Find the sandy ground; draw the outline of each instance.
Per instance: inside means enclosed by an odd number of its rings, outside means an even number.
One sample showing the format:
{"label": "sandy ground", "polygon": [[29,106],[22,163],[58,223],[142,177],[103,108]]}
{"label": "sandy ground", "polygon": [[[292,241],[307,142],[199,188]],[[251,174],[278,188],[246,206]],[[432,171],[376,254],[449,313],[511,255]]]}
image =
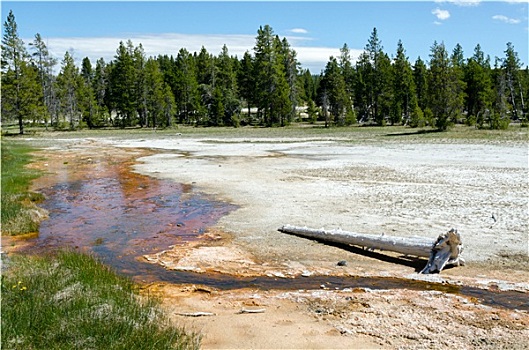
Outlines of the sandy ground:
{"label": "sandy ground", "polygon": [[[449,144],[389,144],[365,146],[332,141],[290,142],[283,140],[260,140],[256,143],[222,139],[214,140],[165,139],[149,141],[148,147],[164,150],[158,154],[140,159],[135,169],[142,173],[194,185],[197,190],[238,205],[240,209],[222,219],[217,228],[234,235],[234,243],[261,259],[280,263],[299,262],[309,269],[314,265],[310,242],[279,233],[276,229],[285,224],[331,229],[336,228],[357,232],[403,236],[422,236],[434,238],[453,227],[458,229],[466,246],[464,255],[468,262],[482,262],[501,254],[516,255],[528,253],[528,222],[527,145]],[[333,249],[314,256],[329,256],[331,263],[344,258],[342,251]],[[121,147],[146,147],[145,142],[118,142]]]}
{"label": "sandy ground", "polygon": [[[138,159],[134,169],[143,174],[193,185],[194,190],[237,205],[238,209],[223,218],[209,231],[220,238],[147,256],[147,260],[170,269],[189,269],[206,272],[213,271],[236,275],[264,275],[286,278],[313,275],[388,276],[409,279],[420,279],[493,288],[529,291],[527,143],[444,143],[392,142],[359,144],[338,140],[207,138],[174,137],[136,140],[102,139],[95,141],[77,140],[73,150],[90,152],[97,148],[149,148],[155,154]],[[433,291],[387,290],[383,291],[359,290],[275,291],[218,291],[192,287],[160,284],[146,287],[149,292],[159,294],[176,321],[205,334],[203,348],[414,348],[525,348],[529,333],[529,317],[526,311],[500,309],[482,305],[474,299]],[[417,266],[389,252],[376,257],[279,233],[276,229],[285,224],[386,235],[435,237],[453,227],[458,229],[465,245],[464,256],[468,265],[443,271],[441,275],[425,276],[416,274]],[[179,314],[210,311],[216,315],[193,318]],[[244,308],[266,310],[255,314],[237,313]],[[344,259],[347,266],[336,266]]]}

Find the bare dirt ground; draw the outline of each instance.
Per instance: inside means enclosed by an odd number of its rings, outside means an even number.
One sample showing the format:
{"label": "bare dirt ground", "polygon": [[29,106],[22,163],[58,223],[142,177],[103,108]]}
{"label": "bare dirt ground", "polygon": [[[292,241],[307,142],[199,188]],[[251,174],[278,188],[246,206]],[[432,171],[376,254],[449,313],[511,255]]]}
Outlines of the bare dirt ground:
{"label": "bare dirt ground", "polygon": [[[55,148],[77,155],[103,151],[117,153],[148,147],[154,154],[138,159],[134,169],[139,173],[193,185],[194,190],[234,204],[239,208],[223,218],[207,234],[216,238],[145,256],[146,261],[159,264],[169,269],[251,276],[267,275],[278,278],[301,278],[312,275],[385,276],[407,279],[424,279],[447,284],[477,286],[489,290],[515,289],[523,293],[529,293],[528,223],[527,142],[424,142],[391,141],[360,144],[341,139],[189,137],[167,134],[160,138],[128,140],[108,138],[55,141]],[[524,310],[511,310],[482,305],[477,299],[436,291],[342,289],[274,291],[244,290],[219,291],[193,286],[155,284],[144,287],[150,292],[160,295],[175,321],[204,334],[203,348],[462,348],[526,348],[529,337],[529,315]],[[465,247],[464,256],[468,266],[445,270],[440,275],[426,276],[416,274],[425,262],[410,261],[391,253],[365,254],[283,234],[276,230],[284,224],[388,235],[436,237],[454,226],[460,231]],[[182,313],[208,312],[215,315],[192,318]],[[239,313],[243,310],[265,310],[261,313]],[[346,266],[336,265],[344,259]]]}

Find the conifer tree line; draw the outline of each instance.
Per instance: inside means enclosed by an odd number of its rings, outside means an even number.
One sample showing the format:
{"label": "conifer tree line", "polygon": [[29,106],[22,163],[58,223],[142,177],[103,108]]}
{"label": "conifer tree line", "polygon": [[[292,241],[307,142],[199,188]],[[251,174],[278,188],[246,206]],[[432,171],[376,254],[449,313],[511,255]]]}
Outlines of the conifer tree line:
{"label": "conifer tree line", "polygon": [[340,48],[340,57],[330,57],[323,71],[315,75],[302,67],[286,38],[280,38],[268,24],[258,29],[254,47],[240,58],[230,55],[226,44],[216,56],[203,47],[197,54],[181,47],[176,56],[147,57],[141,43],[136,46],[130,41],[120,42],[113,60],[107,63],[101,58],[93,64],[87,56],[77,67],[72,53],[66,52],[60,61],[52,56],[40,34],[36,34],[33,41],[27,45],[19,37],[15,17],[11,10],[5,22],[2,43],[2,124],[17,123],[21,134],[27,124],[41,124],[58,129],[113,127],[169,127],[181,124],[200,126],[237,126],[241,125],[284,126],[302,119],[312,123],[319,121],[328,126],[341,126],[354,124],[431,126],[443,131],[456,122],[486,128],[501,129],[516,121],[526,124],[528,116],[526,101],[529,91],[529,67],[523,67],[512,43],[507,43],[504,57],[491,60],[477,44],[470,59],[464,57],[463,48],[458,44],[450,53],[443,43],[433,42],[428,61],[419,58],[411,64],[401,41],[397,43],[396,53],[390,57],[384,50],[375,27],[360,57],[354,60],[346,43]]}

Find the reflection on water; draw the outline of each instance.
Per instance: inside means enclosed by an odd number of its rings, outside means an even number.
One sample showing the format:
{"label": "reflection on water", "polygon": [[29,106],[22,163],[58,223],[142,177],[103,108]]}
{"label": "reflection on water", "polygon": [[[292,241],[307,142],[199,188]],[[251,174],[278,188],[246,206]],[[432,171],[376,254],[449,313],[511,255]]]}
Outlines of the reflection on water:
{"label": "reflection on water", "polygon": [[[104,262],[120,272],[133,277],[139,277],[147,264],[137,259],[143,255],[167,249],[171,246],[194,240],[221,217],[233,210],[235,206],[209,199],[202,195],[191,192],[191,187],[168,181],[158,180],[130,172],[128,166],[99,160],[96,166],[80,166],[69,165],[62,167],[61,172],[80,172],[66,178],[75,180],[62,182],[40,190],[47,197],[42,206],[49,211],[49,219],[41,223],[39,235],[28,249],[35,252],[39,252],[64,247],[70,247],[93,253]],[[156,269],[163,270],[162,266]]]}

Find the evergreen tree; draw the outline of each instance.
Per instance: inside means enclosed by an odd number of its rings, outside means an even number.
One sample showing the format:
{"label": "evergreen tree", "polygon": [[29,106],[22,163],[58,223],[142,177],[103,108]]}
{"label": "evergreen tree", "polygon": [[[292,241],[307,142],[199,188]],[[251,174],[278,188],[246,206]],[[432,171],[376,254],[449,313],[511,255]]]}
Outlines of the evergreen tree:
{"label": "evergreen tree", "polygon": [[203,45],[198,55],[195,60],[196,61],[197,81],[198,85],[214,85],[215,67],[214,57],[209,53]]}
{"label": "evergreen tree", "polygon": [[519,120],[523,119],[523,111],[525,108],[525,102],[523,99],[523,93],[520,75],[522,66],[520,61],[512,43],[508,41],[505,53],[505,57],[502,61],[501,68],[505,77],[505,82],[508,93],[508,99],[510,106],[513,119]]}
{"label": "evergreen tree", "polygon": [[461,112],[463,101],[460,94],[462,88],[458,76],[454,73],[453,64],[448,56],[444,43],[439,44],[435,41],[431,49],[430,72],[430,79],[428,84],[429,90],[429,104],[435,120],[436,127],[440,130],[446,130],[452,121],[456,119]]}
{"label": "evergreen tree", "polygon": [[91,84],[94,78],[94,74],[91,62],[89,58],[87,57],[86,57],[82,59],[81,66],[81,77],[86,81]]}
{"label": "evergreen tree", "polygon": [[360,56],[356,64],[356,76],[354,92],[356,105],[359,112],[360,122],[368,122],[374,119],[372,107],[374,103],[374,97],[373,86],[371,82],[374,69],[368,54],[365,50]]}
{"label": "evergreen tree", "polygon": [[350,51],[348,46],[345,42],[343,46],[340,50],[340,55],[338,63],[342,73],[346,87],[346,91],[348,96],[353,97],[354,93],[354,76],[355,72],[351,62],[351,56]]}
{"label": "evergreen tree", "polygon": [[509,102],[509,91],[507,83],[507,78],[504,69],[501,67],[503,63],[502,60],[496,57],[493,71],[495,91],[495,99],[493,105],[493,111],[487,115],[486,121],[487,121],[491,129],[499,129],[507,127],[510,119],[509,114],[512,109],[512,107]]}
{"label": "evergreen tree", "polygon": [[76,66],[73,58],[68,51],[67,51],[61,64],[61,70],[57,78],[57,86],[60,103],[62,114],[67,120],[69,124],[69,128],[72,130],[77,127],[81,116],[79,102],[79,93],[81,89],[81,85],[82,79],[79,73],[79,69]]}
{"label": "evergreen tree", "polygon": [[193,57],[186,49],[182,48],[179,51],[175,61],[175,79],[176,86],[172,87],[175,92],[175,100],[177,101],[178,111],[180,122],[188,124],[193,124],[197,125],[201,122],[200,117],[204,111],[200,111],[197,76]]}
{"label": "evergreen tree", "polygon": [[380,69],[383,57],[384,56],[382,43],[378,37],[377,29],[374,28],[364,50],[366,53],[369,61],[370,68],[366,77],[367,90],[368,94],[368,101],[372,115],[376,123],[379,125],[383,124],[383,118],[382,107],[379,102],[381,101],[380,95],[383,88],[382,73]]}
{"label": "evergreen tree", "polygon": [[101,58],[96,61],[96,65],[92,82],[92,89],[94,93],[96,104],[101,117],[101,123],[102,125],[106,124],[106,120],[110,109],[109,77],[109,69],[106,64],[103,58]]}
{"label": "evergreen tree", "polygon": [[[255,80],[254,91],[255,100],[258,110],[258,116],[262,117],[262,123],[267,126],[282,125],[288,124],[292,114],[292,97],[296,93],[290,91],[289,81],[287,77],[287,71],[292,67],[286,67],[285,61],[288,61],[295,65],[295,59],[288,58],[291,53],[286,54],[287,42],[274,35],[272,29],[268,24],[264,28],[260,27],[256,40],[256,44],[254,48],[255,56],[253,68]],[[296,78],[292,77],[292,81]]]}
{"label": "evergreen tree", "polygon": [[424,112],[428,106],[428,69],[426,65],[422,59],[418,57],[415,63],[413,68],[414,82],[416,91],[417,101],[418,107]]}
{"label": "evergreen tree", "polygon": [[200,97],[200,105],[206,110],[207,118],[203,119],[203,124],[213,125],[217,126],[221,124],[222,115],[215,114],[212,109],[215,102],[215,92],[217,81],[218,70],[215,63],[216,59],[213,55],[209,53],[203,45],[198,55],[194,52],[194,59],[196,70],[196,78],[198,85],[198,93]]}
{"label": "evergreen tree", "polygon": [[520,70],[519,74],[520,82],[520,96],[522,104],[522,126],[527,127],[529,120],[529,106],[526,99],[529,94],[529,65],[524,70]]}
{"label": "evergreen tree", "polygon": [[287,117],[286,123],[288,124],[294,120],[296,116],[296,108],[298,104],[299,95],[298,84],[299,63],[296,57],[297,53],[290,46],[286,38],[283,38],[279,47],[279,54],[282,59],[283,63],[285,76],[288,86],[288,92],[291,109]]}
{"label": "evergreen tree", "polygon": [[23,42],[18,33],[18,29],[14,14],[11,10],[4,25],[4,33],[1,46],[2,56],[1,60],[2,78],[2,120],[11,119],[18,121],[20,135],[24,133],[24,121],[28,116],[26,111],[30,105],[37,105],[36,101],[29,96],[31,95],[43,95],[39,92],[28,90],[29,87],[40,86],[34,84],[32,74],[26,75],[22,73],[30,72],[30,68],[28,64],[29,56]]}
{"label": "evergreen tree", "polygon": [[169,84],[164,83],[163,96],[163,115],[166,127],[171,127],[173,118],[176,112],[176,104],[175,99]]}
{"label": "evergreen tree", "polygon": [[146,62],[144,67],[145,85],[145,99],[146,125],[150,127],[155,128],[160,125],[165,125],[167,121],[164,117],[164,104],[165,100],[163,75],[160,70],[158,62],[152,58],[149,58]]}
{"label": "evergreen tree", "polygon": [[4,23],[4,34],[2,40],[2,51],[1,66],[3,73],[9,69],[10,69],[16,72],[21,62],[27,60],[28,56],[23,42],[18,33],[18,28],[15,17],[11,9],[5,22]]}
{"label": "evergreen tree", "polygon": [[376,96],[375,101],[377,114],[375,114],[375,120],[377,124],[382,126],[386,124],[386,121],[389,117],[391,113],[391,107],[393,99],[393,68],[389,56],[385,53],[381,52],[378,60],[376,69],[378,78],[376,81],[377,83],[375,91],[376,91]]}
{"label": "evergreen tree", "polygon": [[138,102],[137,104],[136,77],[134,63],[134,48],[131,41],[129,40],[126,47],[123,42],[120,42],[116,54],[111,70],[110,81],[111,104],[113,109],[117,111],[118,125],[122,128],[135,125]]}
{"label": "evergreen tree", "polygon": [[240,67],[237,74],[238,80],[239,94],[246,102],[248,113],[248,118],[250,118],[250,110],[252,105],[255,104],[255,100],[256,90],[255,86],[256,82],[254,78],[254,70],[253,65],[254,63],[250,53],[246,51],[241,61]]}
{"label": "evergreen tree", "polygon": [[312,99],[310,99],[307,104],[307,107],[306,112],[308,116],[308,119],[311,124],[314,124],[317,120],[318,113],[318,109],[316,105]]}
{"label": "evergreen tree", "polygon": [[316,98],[316,83],[314,77],[308,69],[304,69],[300,74],[299,79],[300,85],[299,83],[300,89],[300,97],[303,102],[308,105],[310,101],[314,102]]}
{"label": "evergreen tree", "polygon": [[326,66],[320,86],[323,92],[322,93],[328,100],[328,106],[331,117],[330,121],[334,121],[335,124],[341,126],[345,125],[345,119],[348,105],[350,100],[347,94],[344,77],[336,59],[332,56]]}
{"label": "evergreen tree", "polygon": [[490,59],[488,56],[486,59],[479,43],[475,48],[473,56],[467,62],[465,70],[466,92],[466,108],[468,115],[467,120],[467,124],[471,125],[475,122],[479,127],[483,126],[485,115],[491,111],[493,100],[493,93],[491,76]]}
{"label": "evergreen tree", "polygon": [[45,115],[45,108],[42,102],[42,90],[38,80],[38,72],[36,67],[22,60],[17,68],[19,75],[17,76],[14,70],[9,70],[2,74],[2,123],[11,120],[18,121],[19,131],[20,135],[24,133],[24,123],[31,120],[33,123],[40,122],[43,115]]}
{"label": "evergreen tree", "polygon": [[343,46],[340,50],[339,66],[342,74],[345,85],[346,95],[348,100],[346,106],[346,114],[347,124],[356,123],[356,116],[354,104],[354,94],[355,76],[355,72],[351,62],[350,50],[345,42]]}
{"label": "evergreen tree", "polygon": [[[273,42],[273,55],[271,83],[272,83],[270,98],[270,117],[266,126],[272,126],[276,125],[285,126],[291,121],[293,107],[291,96],[296,93],[292,93],[287,75],[285,64],[284,42],[276,35]],[[294,114],[295,112],[295,105],[294,107]]]}
{"label": "evergreen tree", "polygon": [[42,90],[43,103],[45,107],[45,110],[42,116],[45,119],[46,127],[48,126],[48,119],[55,117],[57,120],[57,108],[56,93],[53,89],[53,85],[55,78],[53,74],[53,67],[57,64],[57,60],[50,55],[49,51],[40,34],[37,33],[33,42],[29,44],[33,49],[32,57],[37,67],[39,80]]}
{"label": "evergreen tree", "polygon": [[164,82],[169,85],[171,89],[174,97],[176,95],[177,79],[176,77],[177,69],[175,61],[173,56],[164,55],[160,55],[157,59],[159,66],[164,78]]}
{"label": "evergreen tree", "polygon": [[260,27],[256,39],[256,44],[254,48],[254,54],[255,58],[253,67],[255,80],[254,92],[255,102],[258,109],[258,116],[262,116],[263,122],[267,125],[271,125],[271,115],[272,93],[275,87],[273,74],[274,54],[273,39],[274,41],[273,30],[269,25],[265,25],[265,27]]}
{"label": "evergreen tree", "polygon": [[377,29],[374,28],[366,46],[357,63],[357,83],[356,100],[363,121],[373,120],[379,125],[384,125],[386,117],[389,116],[392,96],[391,76],[392,74],[391,62],[387,54],[384,53],[382,44],[378,36]]}
{"label": "evergreen tree", "polygon": [[136,96],[135,96],[137,107],[136,105],[137,115],[139,116],[139,120],[140,127],[144,127],[147,123],[147,99],[148,89],[150,88],[147,84],[145,73],[146,57],[142,44],[140,43],[133,51],[134,72],[135,80],[135,88]]}
{"label": "evergreen tree", "polygon": [[460,105],[459,110],[454,113],[452,122],[457,123],[457,118],[463,115],[463,111],[464,103],[466,96],[465,90],[466,88],[466,83],[464,79],[464,71],[466,68],[464,57],[463,50],[460,44],[457,44],[453,50],[452,54],[450,58],[451,64],[451,76],[455,83],[454,90],[455,88],[455,98],[458,100],[456,105]]}
{"label": "evergreen tree", "polygon": [[215,88],[216,89],[215,96],[216,105],[215,110],[215,115],[219,115],[220,119],[218,125],[230,125],[232,126],[238,123],[236,116],[240,108],[238,93],[236,69],[234,65],[234,60],[229,55],[228,49],[226,45],[224,45],[216,61],[217,74]]}
{"label": "evergreen tree", "polygon": [[87,124],[90,129],[103,124],[99,114],[98,106],[93,88],[94,73],[92,67],[91,62],[87,56],[82,60],[81,71],[80,75],[82,79],[77,93],[82,120]]}
{"label": "evergreen tree", "polygon": [[402,115],[404,115],[405,120],[407,123],[411,115],[415,110],[417,103],[414,78],[412,69],[405,52],[402,42],[399,40],[397,49],[397,53],[394,62],[393,97],[393,113],[390,118],[392,125],[401,123]]}
{"label": "evergreen tree", "polygon": [[369,106],[370,114],[376,122],[379,117],[380,106],[378,104],[378,93],[380,89],[380,73],[378,69],[383,48],[380,40],[378,37],[377,29],[374,28],[364,50],[366,55],[362,58],[367,61],[366,64],[368,69],[365,70],[366,75],[363,77],[366,84],[367,101]]}

